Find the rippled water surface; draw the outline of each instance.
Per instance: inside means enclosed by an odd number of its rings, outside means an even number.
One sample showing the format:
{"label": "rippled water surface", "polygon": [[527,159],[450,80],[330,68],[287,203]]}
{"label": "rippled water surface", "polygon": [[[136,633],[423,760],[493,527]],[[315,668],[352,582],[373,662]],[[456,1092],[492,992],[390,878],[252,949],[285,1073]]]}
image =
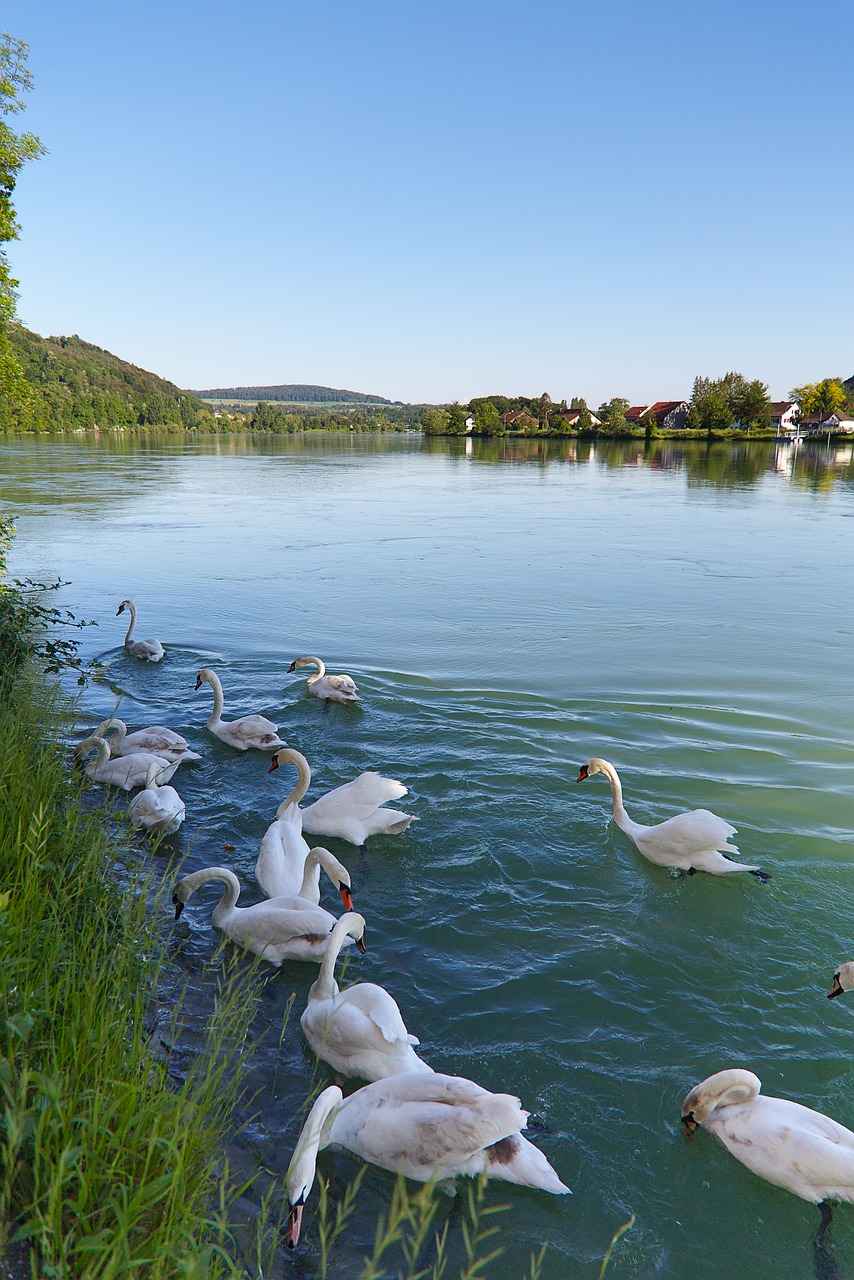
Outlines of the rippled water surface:
{"label": "rippled water surface", "polygon": [[[120,715],[134,725],[164,721],[186,734],[205,758],[175,778],[189,810],[184,831],[154,861],[166,873],[230,861],[256,901],[253,867],[260,839],[290,781],[254,752],[240,757],[205,734],[211,691],[192,688],[200,665],[221,672],[228,715],[262,710],[313,763],[312,797],[368,768],[400,778],[411,790],[404,804],[419,819],[403,837],[374,840],[366,858],[341,842],[328,842],[352,869],[356,907],[369,918],[369,952],[348,973],[388,986],[432,1066],[520,1096],[532,1115],[533,1136],[575,1194],[562,1199],[496,1184],[489,1198],[512,1205],[501,1221],[506,1254],[493,1275],[512,1280],[542,1240],[549,1245],[544,1277],[594,1277],[614,1231],[636,1213],[608,1274],[638,1277],[811,1277],[816,1210],[752,1176],[706,1133],[687,1140],[678,1122],[681,1099],[692,1084],[725,1065],[749,1065],[771,1093],[796,1098],[854,1127],[854,1003],[824,999],[836,962],[854,956],[851,542],[854,512],[853,450],[721,445],[602,446],[352,437],[0,444],[2,505],[19,513],[14,572],[70,579],[62,603],[99,624],[83,634],[84,651],[109,663],[109,680],[86,690],[80,723],[94,724],[124,692]],[[257,1107],[233,1145],[237,1164],[264,1167],[267,1186],[285,1171],[313,1067],[296,1021],[315,971],[296,963],[246,979],[264,983],[261,1023],[269,1030],[252,1065]],[[742,853],[774,876],[765,888],[749,877],[675,877],[644,862],[610,820],[610,794],[601,776],[577,787],[578,765],[600,754],[620,769],[630,815],[651,823],[682,809],[708,806],[735,824]],[[287,664],[307,652],[358,680],[363,705],[324,711]],[[218,941],[208,924],[215,888],[197,895],[177,927],[180,963],[200,984]],[[371,1169],[335,1275],[353,1275],[392,1180]],[[168,658],[156,667],[125,657],[117,605],[125,595],[138,601],[141,635],[161,638]],[[845,1275],[854,1272],[854,1208],[838,1210],[834,1229]],[[358,1167],[346,1153],[325,1152],[319,1166],[338,1188]],[[281,1017],[292,991],[296,1006],[279,1049]],[[311,1275],[309,1262],[285,1260],[284,1274]]]}

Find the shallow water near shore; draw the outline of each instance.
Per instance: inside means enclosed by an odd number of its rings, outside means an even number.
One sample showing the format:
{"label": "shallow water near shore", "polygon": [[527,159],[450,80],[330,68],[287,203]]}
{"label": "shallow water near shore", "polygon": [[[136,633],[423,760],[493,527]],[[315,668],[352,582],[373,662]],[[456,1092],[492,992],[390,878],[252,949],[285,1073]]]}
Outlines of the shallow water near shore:
{"label": "shallow water near shore", "polygon": [[[224,681],[226,717],[260,710],[309,758],[316,776],[309,799],[369,768],[401,779],[411,790],[401,806],[419,818],[402,837],[374,840],[365,857],[341,842],[327,842],[352,871],[355,907],[368,918],[368,955],[350,960],[347,980],[378,980],[394,994],[430,1065],[518,1095],[532,1114],[531,1135],[575,1194],[561,1199],[495,1182],[487,1199],[511,1206],[500,1220],[506,1253],[490,1275],[515,1280],[545,1240],[544,1278],[595,1277],[613,1232],[635,1212],[636,1224],[618,1245],[608,1274],[641,1277],[810,1277],[817,1210],[752,1176],[706,1134],[680,1133],[680,1100],[695,1082],[726,1065],[748,1065],[769,1093],[794,1098],[854,1127],[854,1000],[825,1000],[836,963],[854,957],[854,814],[851,553],[854,511],[854,448],[780,445],[437,440],[344,435],[0,442],[0,498],[19,518],[11,568],[19,576],[68,578],[58,601],[99,626],[80,633],[84,655],[101,657],[109,672],[82,694],[81,728],[118,710],[128,724],[169,723],[205,755],[172,780],[187,804],[187,825],[150,860],[167,875],[225,862],[242,877],[245,903],[261,897],[252,875],[259,842],[292,780],[256,753],[237,755],[205,733],[211,690],[193,691],[197,668],[212,665]],[[316,969],[298,964],[261,972],[246,973],[264,988],[251,1081],[256,1100],[231,1149],[234,1164],[273,1187],[285,1172],[315,1069],[297,1022]],[[647,823],[701,805],[732,821],[743,856],[773,875],[766,887],[745,876],[677,878],[644,862],[611,823],[608,784],[599,776],[577,787],[578,765],[599,754],[619,768],[629,814]],[[209,924],[215,888],[195,896],[174,932],[176,963],[198,991],[198,1026],[187,1027],[186,1052],[197,1042],[218,941]],[[335,1265],[336,1277],[356,1275],[393,1179],[370,1169]],[[286,666],[308,652],[356,678],[364,703],[325,711]],[[127,595],[139,605],[139,635],[161,638],[168,656],[157,666],[126,657],[117,605]],[[854,1274],[854,1207],[840,1207],[832,1229],[844,1274]],[[319,1167],[339,1189],[359,1167],[346,1153],[324,1152]],[[312,1275],[312,1215],[306,1214],[306,1256],[283,1260],[284,1275]],[[295,1006],[280,1043],[282,1019],[292,992]]]}

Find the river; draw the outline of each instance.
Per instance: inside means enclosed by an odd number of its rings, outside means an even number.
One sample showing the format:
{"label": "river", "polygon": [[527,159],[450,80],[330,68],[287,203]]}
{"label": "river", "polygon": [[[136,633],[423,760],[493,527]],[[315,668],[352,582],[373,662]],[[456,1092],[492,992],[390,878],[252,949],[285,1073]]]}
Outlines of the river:
{"label": "river", "polygon": [[[634,1213],[635,1225],[617,1246],[609,1277],[810,1277],[817,1210],[752,1176],[706,1133],[681,1133],[680,1102],[691,1085],[726,1065],[748,1065],[770,1093],[797,1099],[853,1127],[854,1000],[825,1000],[836,963],[854,957],[852,811],[854,788],[851,558],[854,468],[850,446],[434,440],[409,435],[2,441],[0,499],[19,518],[11,568],[20,576],[68,578],[60,602],[98,625],[81,633],[83,651],[110,669],[82,694],[81,725],[96,723],[123,693],[120,715],[132,725],[163,722],[186,734],[205,757],[173,780],[188,806],[185,828],[152,859],[166,876],[227,860],[242,878],[246,903],[261,897],[252,876],[259,840],[290,783],[254,752],[240,757],[205,734],[211,690],[193,691],[198,667],[215,666],[225,684],[226,716],[263,711],[310,760],[316,775],[309,799],[369,768],[403,780],[416,821],[402,837],[377,839],[364,859],[342,842],[328,842],[353,871],[355,907],[367,916],[369,954],[351,961],[347,978],[380,981],[394,994],[430,1065],[518,1095],[532,1114],[532,1135],[575,1195],[561,1198],[495,1183],[488,1200],[511,1205],[500,1221],[505,1255],[489,1275],[514,1280],[543,1240],[547,1280],[594,1277],[614,1232]],[[233,1140],[233,1159],[248,1172],[263,1165],[262,1187],[276,1186],[285,1170],[314,1068],[297,1023],[314,970],[296,963],[262,974],[265,1036],[249,1067],[260,1113]],[[629,814],[646,823],[701,805],[732,821],[743,856],[773,876],[765,887],[749,876],[678,878],[645,862],[610,821],[610,793],[602,776],[575,785],[580,764],[603,755],[620,769]],[[393,1179],[369,1169],[334,1274],[355,1276]],[[307,653],[356,678],[363,704],[324,710],[287,665]],[[209,891],[196,896],[178,926],[177,965],[201,974],[216,952]],[[137,601],[141,635],[161,638],[168,658],[151,666],[124,655],[122,597]],[[840,1208],[832,1232],[854,1273],[854,1208]],[[346,1153],[325,1152],[319,1166],[338,1189],[359,1167]],[[310,1262],[284,1260],[284,1274],[311,1275]],[[280,1047],[281,1019],[292,991],[296,1004]]]}

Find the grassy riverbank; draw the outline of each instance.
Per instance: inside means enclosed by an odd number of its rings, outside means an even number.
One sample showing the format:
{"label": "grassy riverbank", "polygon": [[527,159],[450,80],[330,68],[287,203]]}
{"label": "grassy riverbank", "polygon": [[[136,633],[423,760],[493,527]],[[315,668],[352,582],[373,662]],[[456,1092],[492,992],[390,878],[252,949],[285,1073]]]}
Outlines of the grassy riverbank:
{"label": "grassy riverbank", "polygon": [[17,1261],[17,1274],[75,1278],[213,1276],[232,1273],[225,1208],[233,1192],[221,1152],[240,1081],[240,1053],[227,1056],[222,1047],[240,1045],[253,1010],[252,994],[224,985],[207,1047],[182,1081],[171,1078],[164,1046],[171,1037],[156,1015],[164,960],[152,909],[153,885],[130,865],[115,866],[128,855],[123,834],[111,835],[104,814],[86,812],[81,777],[70,768],[61,735],[69,704],[27,666],[4,678],[0,713],[0,1089],[5,1120],[0,1125],[0,1254]]}

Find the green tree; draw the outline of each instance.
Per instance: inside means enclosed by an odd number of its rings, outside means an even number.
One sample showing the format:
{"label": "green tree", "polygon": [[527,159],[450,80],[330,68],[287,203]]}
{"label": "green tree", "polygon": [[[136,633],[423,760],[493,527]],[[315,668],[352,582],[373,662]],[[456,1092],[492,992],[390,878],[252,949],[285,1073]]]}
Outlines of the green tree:
{"label": "green tree", "polygon": [[825,417],[844,407],[847,401],[847,390],[839,378],[825,378],[820,382],[794,388],[790,393],[790,398],[797,401],[802,415],[817,414]]}
{"label": "green tree", "polygon": [[455,401],[449,408],[448,413],[449,417],[448,430],[448,434],[457,435],[465,435],[467,430],[466,425],[466,419],[469,415],[467,410]]}
{"label": "green tree", "polygon": [[475,429],[480,435],[493,436],[500,434],[502,430],[502,425],[498,409],[490,400],[480,401],[475,411]]}
{"label": "green tree", "polygon": [[33,395],[24,379],[22,370],[11,349],[8,333],[9,324],[14,319],[17,281],[12,277],[5,246],[17,237],[19,229],[16,219],[12,196],[20,170],[26,162],[43,154],[44,149],[38,139],[29,132],[16,132],[7,120],[24,109],[23,97],[31,88],[31,77],[26,64],[28,45],[5,32],[0,39],[0,391],[22,404],[32,402]]}
{"label": "green tree", "polygon": [[425,434],[432,435],[447,435],[450,421],[450,416],[446,410],[439,408],[429,408],[424,412],[421,425]]}
{"label": "green tree", "polygon": [[552,402],[548,393],[543,392],[536,403],[536,408],[535,415],[538,419],[541,430],[548,430],[549,426],[549,415],[552,409]]}
{"label": "green tree", "polygon": [[615,397],[608,402],[603,403],[597,411],[597,415],[608,428],[612,434],[617,435],[625,433],[626,429],[626,414],[631,404],[626,398]]}

